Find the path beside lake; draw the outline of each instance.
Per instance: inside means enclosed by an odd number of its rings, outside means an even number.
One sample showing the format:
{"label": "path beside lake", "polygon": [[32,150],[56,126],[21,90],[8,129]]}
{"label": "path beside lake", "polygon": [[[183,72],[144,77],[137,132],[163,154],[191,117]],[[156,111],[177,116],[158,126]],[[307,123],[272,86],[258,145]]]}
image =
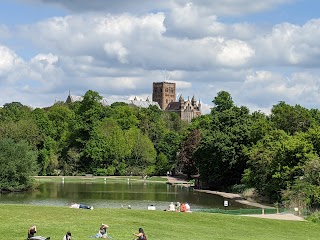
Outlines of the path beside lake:
{"label": "path beside lake", "polygon": [[[217,191],[194,189],[194,191],[206,193],[211,194],[218,195],[225,198],[234,200],[234,201],[247,205],[263,209],[274,209],[274,207],[269,206],[254,202],[251,202],[245,199],[239,194],[223,192]],[[243,216],[256,217],[270,219],[285,220],[304,221],[304,218],[290,213],[281,213],[277,214],[257,214],[241,215]],[[169,183],[175,185],[173,184],[178,184],[187,185],[189,182],[183,179],[184,178],[168,176],[167,178]]]}

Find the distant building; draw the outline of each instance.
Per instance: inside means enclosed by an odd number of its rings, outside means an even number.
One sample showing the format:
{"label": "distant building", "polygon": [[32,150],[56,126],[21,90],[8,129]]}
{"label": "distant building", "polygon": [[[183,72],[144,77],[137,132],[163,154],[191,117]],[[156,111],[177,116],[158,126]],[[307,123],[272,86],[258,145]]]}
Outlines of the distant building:
{"label": "distant building", "polygon": [[152,101],[151,102],[148,96],[147,99],[145,101],[141,99],[139,101],[136,96],[133,100],[129,100],[123,101],[129,105],[133,105],[138,107],[147,108],[150,106],[155,106],[159,108],[161,107],[159,105],[158,102]]}
{"label": "distant building", "polygon": [[185,101],[182,95],[180,95],[179,100],[179,102],[173,102],[169,103],[166,109],[166,111],[176,112],[180,117],[183,121],[190,122],[191,122],[192,119],[197,117],[201,115],[201,105],[200,100],[198,104],[194,95],[191,100],[191,102],[189,98]]}
{"label": "distant building", "polygon": [[198,104],[194,95],[190,101],[189,96],[186,102],[181,94],[177,103],[176,100],[176,83],[162,82],[155,83],[154,81],[153,86],[153,101],[157,101],[162,109],[169,112],[174,112],[178,114],[182,120],[190,123],[192,119],[201,115],[201,104],[199,100]]}
{"label": "distant building", "polygon": [[[122,102],[132,106],[134,106],[142,108],[147,108],[150,106],[155,106],[159,108],[160,108],[158,102],[150,101],[148,97],[145,101],[141,99],[139,101],[136,96],[133,100],[120,100],[117,102]],[[71,103],[84,100],[82,96],[72,95],[71,95],[69,91],[69,94],[66,100],[66,103]],[[101,104],[104,106],[109,106],[114,102],[109,101],[105,98],[104,97],[101,101]]]}

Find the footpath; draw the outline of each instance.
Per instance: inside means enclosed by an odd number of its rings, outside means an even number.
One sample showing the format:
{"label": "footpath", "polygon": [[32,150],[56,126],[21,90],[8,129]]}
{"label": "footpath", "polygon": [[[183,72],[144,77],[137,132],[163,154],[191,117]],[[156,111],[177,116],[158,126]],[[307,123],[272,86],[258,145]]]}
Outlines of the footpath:
{"label": "footpath", "polygon": [[[225,198],[231,199],[242,204],[243,204],[263,209],[274,209],[274,207],[269,206],[253,202],[251,202],[245,199],[239,194],[230,193],[217,191],[204,190],[198,189],[194,189],[194,191],[217,195],[221,196]],[[304,221],[304,218],[290,213],[281,213],[277,214],[258,214],[240,215],[242,216],[255,217],[269,219],[285,220]],[[184,180],[185,179],[169,176],[165,178],[169,179],[168,180],[168,183],[173,185],[178,184],[188,185],[188,181]]]}

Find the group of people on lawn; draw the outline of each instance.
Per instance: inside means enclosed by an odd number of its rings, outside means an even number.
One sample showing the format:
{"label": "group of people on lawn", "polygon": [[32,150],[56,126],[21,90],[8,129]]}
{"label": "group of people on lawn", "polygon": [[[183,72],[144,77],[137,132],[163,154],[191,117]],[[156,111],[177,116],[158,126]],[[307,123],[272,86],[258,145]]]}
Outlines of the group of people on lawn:
{"label": "group of people on lawn", "polygon": [[178,202],[175,204],[172,203],[174,202],[171,202],[168,208],[167,210],[166,208],[166,211],[170,211],[183,212],[191,212],[190,207],[190,205],[186,202],[187,203],[182,203]]}
{"label": "group of people on lawn", "polygon": [[[37,229],[35,225],[32,225],[28,230],[28,235],[27,240],[50,240],[50,237],[34,236],[37,232]],[[102,223],[97,234],[94,236],[92,237],[97,238],[112,238],[108,235],[107,231],[108,225]],[[142,228],[139,228],[139,229],[138,233],[134,233],[133,235],[137,237],[137,240],[147,240],[147,238]],[[63,240],[72,240],[72,235],[70,231],[66,231],[68,232],[63,236]]]}

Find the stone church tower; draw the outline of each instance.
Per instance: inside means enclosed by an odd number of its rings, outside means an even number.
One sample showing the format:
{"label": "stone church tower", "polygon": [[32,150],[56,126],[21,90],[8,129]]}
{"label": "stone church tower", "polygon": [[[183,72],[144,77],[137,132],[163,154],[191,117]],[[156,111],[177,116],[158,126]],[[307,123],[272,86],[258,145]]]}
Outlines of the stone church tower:
{"label": "stone church tower", "polygon": [[176,85],[175,83],[163,82],[154,82],[153,84],[153,88],[152,101],[157,102],[158,102],[160,107],[162,110],[166,110],[167,107],[170,102],[175,102],[176,100]]}

